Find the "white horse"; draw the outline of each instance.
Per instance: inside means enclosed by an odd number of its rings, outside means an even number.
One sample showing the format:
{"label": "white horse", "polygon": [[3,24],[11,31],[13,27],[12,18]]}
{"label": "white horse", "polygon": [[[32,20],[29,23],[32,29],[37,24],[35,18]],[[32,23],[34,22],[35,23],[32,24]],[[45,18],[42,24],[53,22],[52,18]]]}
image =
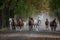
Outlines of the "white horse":
{"label": "white horse", "polygon": [[10,30],[12,30],[12,18],[9,18],[9,20]]}
{"label": "white horse", "polygon": [[[13,20],[12,19],[14,18],[9,18],[9,21],[10,29],[11,31],[13,26],[12,25]],[[17,23],[15,19],[14,21],[16,23]],[[16,25],[15,26],[16,28]]]}
{"label": "white horse", "polygon": [[39,27],[41,23],[41,20],[39,20],[35,19],[34,22],[34,27],[33,28],[37,31],[39,31]]}

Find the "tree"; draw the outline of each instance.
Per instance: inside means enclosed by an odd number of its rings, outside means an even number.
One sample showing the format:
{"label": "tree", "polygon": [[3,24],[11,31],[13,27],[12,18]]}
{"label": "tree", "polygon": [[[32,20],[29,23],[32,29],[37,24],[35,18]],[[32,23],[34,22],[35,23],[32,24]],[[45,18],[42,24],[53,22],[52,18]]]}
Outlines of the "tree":
{"label": "tree", "polygon": [[17,4],[15,5],[17,5],[14,9],[14,15],[18,15],[16,16],[23,18],[27,18],[25,17],[27,14],[29,9],[28,8],[25,3],[27,1],[22,0],[18,0]]}
{"label": "tree", "polygon": [[50,7],[51,11],[53,11],[55,15],[56,15],[60,22],[60,0],[50,0]]}
{"label": "tree", "polygon": [[[9,18],[12,17],[13,19],[14,15],[14,11],[13,13],[14,9],[14,8],[16,5],[17,0],[0,0],[0,12],[1,18],[0,22],[1,22],[0,25],[1,23],[1,27],[6,27],[4,26],[8,27],[9,25]],[[3,21],[1,21],[1,20],[2,20]]]}

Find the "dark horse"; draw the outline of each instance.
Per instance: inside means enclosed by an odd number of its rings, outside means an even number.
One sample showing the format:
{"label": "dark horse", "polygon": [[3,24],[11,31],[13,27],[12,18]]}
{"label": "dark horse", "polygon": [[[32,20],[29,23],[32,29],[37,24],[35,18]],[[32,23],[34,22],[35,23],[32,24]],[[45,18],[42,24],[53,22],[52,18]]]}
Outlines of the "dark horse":
{"label": "dark horse", "polygon": [[51,31],[56,31],[57,23],[55,18],[52,22],[50,22]]}
{"label": "dark horse", "polygon": [[21,30],[22,26],[24,26],[24,23],[22,19],[19,19],[17,23],[17,26],[21,27],[20,28]]}
{"label": "dark horse", "polygon": [[48,30],[49,22],[47,18],[45,22],[46,28],[46,30]]}
{"label": "dark horse", "polygon": [[16,28],[15,29],[16,23],[13,18],[12,20],[12,24],[11,22],[12,28],[12,30],[15,30]]}
{"label": "dark horse", "polygon": [[34,23],[34,22],[33,18],[29,18],[29,24],[28,22],[29,26],[29,30],[31,31],[33,27]]}

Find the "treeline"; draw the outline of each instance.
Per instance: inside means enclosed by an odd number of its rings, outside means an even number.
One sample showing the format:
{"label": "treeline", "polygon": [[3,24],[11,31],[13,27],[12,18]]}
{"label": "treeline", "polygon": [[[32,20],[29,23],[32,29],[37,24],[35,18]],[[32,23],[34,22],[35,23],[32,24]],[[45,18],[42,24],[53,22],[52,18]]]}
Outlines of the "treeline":
{"label": "treeline", "polygon": [[13,13],[14,8],[16,5],[17,0],[13,1],[15,0],[0,0],[0,16],[1,14],[0,21],[0,27],[6,27],[7,26],[8,28],[9,24],[9,19],[10,17],[14,17],[14,11]]}
{"label": "treeline", "polygon": [[59,20],[60,22],[60,0],[50,0],[50,11],[54,12],[54,13],[57,17]]}
{"label": "treeline", "polygon": [[12,18],[14,18],[16,14],[17,17],[25,18],[24,19],[37,13],[34,12],[38,12],[35,10],[41,10],[39,8],[42,6],[39,4],[43,3],[41,1],[43,0],[0,0],[0,27],[8,27],[9,25],[9,20],[10,16]]}
{"label": "treeline", "polygon": [[40,11],[48,8],[49,7],[51,12],[55,12],[53,13],[56,14],[56,15],[60,21],[60,0],[0,0],[0,27],[9,27],[9,20],[10,16],[12,18],[22,17],[21,18],[25,19],[30,16],[34,16],[39,14],[37,13],[40,13]]}

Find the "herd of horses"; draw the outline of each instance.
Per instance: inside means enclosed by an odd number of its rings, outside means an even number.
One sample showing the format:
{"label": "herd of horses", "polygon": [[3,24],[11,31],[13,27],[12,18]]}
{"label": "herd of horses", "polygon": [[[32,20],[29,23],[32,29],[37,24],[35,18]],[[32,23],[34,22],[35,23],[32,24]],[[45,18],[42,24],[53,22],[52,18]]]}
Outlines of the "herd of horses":
{"label": "herd of horses", "polygon": [[[20,28],[21,29],[24,25],[24,21],[21,19],[19,19],[16,23],[13,18],[11,24],[12,25],[12,29],[15,30],[15,27],[19,26]],[[29,30],[32,30],[33,26],[39,26],[41,24],[41,20],[37,20],[37,24],[36,22],[35,24],[33,18],[29,18],[28,23],[27,23],[29,26]],[[50,25],[51,30],[52,31],[56,31],[57,23],[56,24],[56,19],[54,19],[54,20],[50,22],[50,24],[48,23],[48,22],[47,20],[45,24],[48,28],[47,24],[48,25],[49,24]]]}

